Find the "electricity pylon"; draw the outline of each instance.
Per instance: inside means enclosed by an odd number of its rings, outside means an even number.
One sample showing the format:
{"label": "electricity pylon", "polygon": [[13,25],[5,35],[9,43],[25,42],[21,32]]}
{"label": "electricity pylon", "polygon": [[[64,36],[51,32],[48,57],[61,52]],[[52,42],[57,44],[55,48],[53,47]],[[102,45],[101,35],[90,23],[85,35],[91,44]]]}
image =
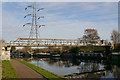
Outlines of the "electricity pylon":
{"label": "electricity pylon", "polygon": [[26,16],[31,16],[32,18],[32,22],[24,24],[23,27],[27,25],[30,25],[31,27],[29,38],[39,38],[40,37],[39,32],[39,28],[42,26],[46,26],[44,25],[39,25],[37,21],[41,18],[44,18],[44,16],[37,16],[37,12],[38,12],[44,9],[45,8],[38,8],[37,9],[36,4],[35,2],[32,6],[28,6],[24,9],[27,10],[29,8],[33,9],[32,10],[32,14],[27,14],[24,18],[28,17]]}

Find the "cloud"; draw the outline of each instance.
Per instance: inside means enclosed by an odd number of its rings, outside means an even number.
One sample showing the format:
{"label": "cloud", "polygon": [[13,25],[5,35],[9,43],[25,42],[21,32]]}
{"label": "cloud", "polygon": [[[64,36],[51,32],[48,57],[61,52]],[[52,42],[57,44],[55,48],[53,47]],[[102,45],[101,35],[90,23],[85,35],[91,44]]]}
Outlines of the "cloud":
{"label": "cloud", "polygon": [[[107,20],[107,21],[117,18],[117,12],[118,14],[117,10],[118,12],[117,7],[117,3],[109,2],[110,3],[106,2],[102,2],[98,3],[94,2],[94,3],[87,2],[83,2],[81,3],[57,3],[39,4],[44,7],[45,7],[45,11],[46,11],[45,15],[49,14],[53,15],[51,14],[55,15],[56,14],[61,17],[58,18],[63,19],[74,19],[72,18],[76,19],[75,18],[80,20],[84,20],[85,18],[85,22],[87,20],[92,21],[90,20],[95,20],[95,22],[97,17],[97,22],[99,19],[99,21],[103,20]],[[41,11],[41,15],[43,13],[44,15],[44,11],[42,13]],[[51,18],[52,20],[54,16],[52,16]],[[111,11],[112,10],[114,11]]]}
{"label": "cloud", "polygon": [[40,29],[42,39],[43,38],[62,38],[75,39],[83,36],[84,32],[84,30],[88,28],[92,28],[93,30],[93,28],[98,30],[99,36],[100,34],[101,39],[106,39],[110,40],[110,33],[111,33],[113,29],[117,29],[117,24],[115,23],[111,23],[107,24],[109,23],[105,23],[101,22],[103,23],[91,22],[81,22],[77,21],[73,22],[69,21],[59,21],[55,22],[48,22],[46,23],[46,27],[44,27]]}
{"label": "cloud", "polygon": [[2,3],[0,1],[0,41],[2,38]]}
{"label": "cloud", "polygon": [[[3,14],[2,25],[2,33],[3,37],[2,35],[3,39],[5,39],[7,41],[13,40],[21,36],[20,34],[25,35],[27,35],[22,32],[24,31],[22,26],[23,24],[15,17],[14,16],[14,15],[8,12],[4,11],[3,10]],[[25,29],[27,28],[23,28]],[[25,31],[26,31],[27,30],[25,30]]]}
{"label": "cloud", "polygon": [[83,0],[85,1],[81,0],[16,0],[18,1],[14,0],[5,0],[2,2],[35,2],[33,1],[40,2],[118,2],[120,0]]}
{"label": "cloud", "polygon": [[[113,29],[117,29],[117,23],[115,19],[117,18],[116,15],[117,13],[115,9],[114,10],[116,4],[112,3],[37,3],[38,7],[45,7],[45,10],[39,13],[38,15],[44,15],[45,17],[45,19],[40,20],[39,23],[41,24],[45,24],[46,26],[39,29],[41,39],[42,38],[58,38],[71,39],[75,39],[81,37],[84,33],[84,29],[89,28],[93,28],[97,29],[101,39],[106,39],[110,40],[110,33],[111,33]],[[13,8],[12,9],[7,7],[8,3],[4,3],[3,10],[3,38],[8,41],[18,39],[16,38],[23,37],[29,37],[30,31],[30,26],[21,27],[27,20],[29,23],[30,19],[31,18],[25,19],[23,18],[25,14],[24,8],[27,4],[27,3],[20,3],[10,4],[8,5],[12,5]],[[29,6],[31,3],[28,3]],[[112,12],[109,10],[113,10]],[[16,6],[15,8],[13,7]]]}

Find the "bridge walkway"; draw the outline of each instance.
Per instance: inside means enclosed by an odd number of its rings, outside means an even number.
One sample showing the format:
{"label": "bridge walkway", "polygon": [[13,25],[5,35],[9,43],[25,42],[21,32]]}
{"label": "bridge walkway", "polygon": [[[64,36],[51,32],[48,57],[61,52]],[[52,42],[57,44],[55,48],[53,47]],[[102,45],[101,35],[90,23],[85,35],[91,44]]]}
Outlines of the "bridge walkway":
{"label": "bridge walkway", "polygon": [[38,73],[27,66],[23,64],[18,61],[14,60],[12,60],[10,61],[12,65],[15,70],[17,75],[18,75],[18,79],[19,78],[23,79],[21,78],[27,79],[27,78],[31,79],[35,79],[39,78],[41,80],[46,80],[43,76]]}

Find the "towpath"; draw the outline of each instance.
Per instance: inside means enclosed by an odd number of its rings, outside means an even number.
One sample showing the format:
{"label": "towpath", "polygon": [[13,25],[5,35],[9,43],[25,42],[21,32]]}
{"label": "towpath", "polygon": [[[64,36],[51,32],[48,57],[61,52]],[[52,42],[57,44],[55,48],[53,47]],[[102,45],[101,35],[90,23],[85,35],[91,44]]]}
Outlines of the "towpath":
{"label": "towpath", "polygon": [[25,78],[28,79],[26,78],[33,79],[38,79],[38,78],[42,80],[46,80],[42,75],[33,70],[27,66],[18,61],[14,60],[12,60],[10,61],[12,65],[15,70],[17,75],[18,75],[18,78]]}

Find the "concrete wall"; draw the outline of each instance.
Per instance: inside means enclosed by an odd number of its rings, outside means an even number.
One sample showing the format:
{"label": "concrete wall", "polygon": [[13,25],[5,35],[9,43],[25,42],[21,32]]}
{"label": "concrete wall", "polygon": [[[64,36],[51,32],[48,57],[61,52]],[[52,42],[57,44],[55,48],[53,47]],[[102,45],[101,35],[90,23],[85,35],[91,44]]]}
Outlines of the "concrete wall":
{"label": "concrete wall", "polygon": [[2,47],[2,51],[1,58],[3,60],[10,60],[10,51],[11,47]]}

